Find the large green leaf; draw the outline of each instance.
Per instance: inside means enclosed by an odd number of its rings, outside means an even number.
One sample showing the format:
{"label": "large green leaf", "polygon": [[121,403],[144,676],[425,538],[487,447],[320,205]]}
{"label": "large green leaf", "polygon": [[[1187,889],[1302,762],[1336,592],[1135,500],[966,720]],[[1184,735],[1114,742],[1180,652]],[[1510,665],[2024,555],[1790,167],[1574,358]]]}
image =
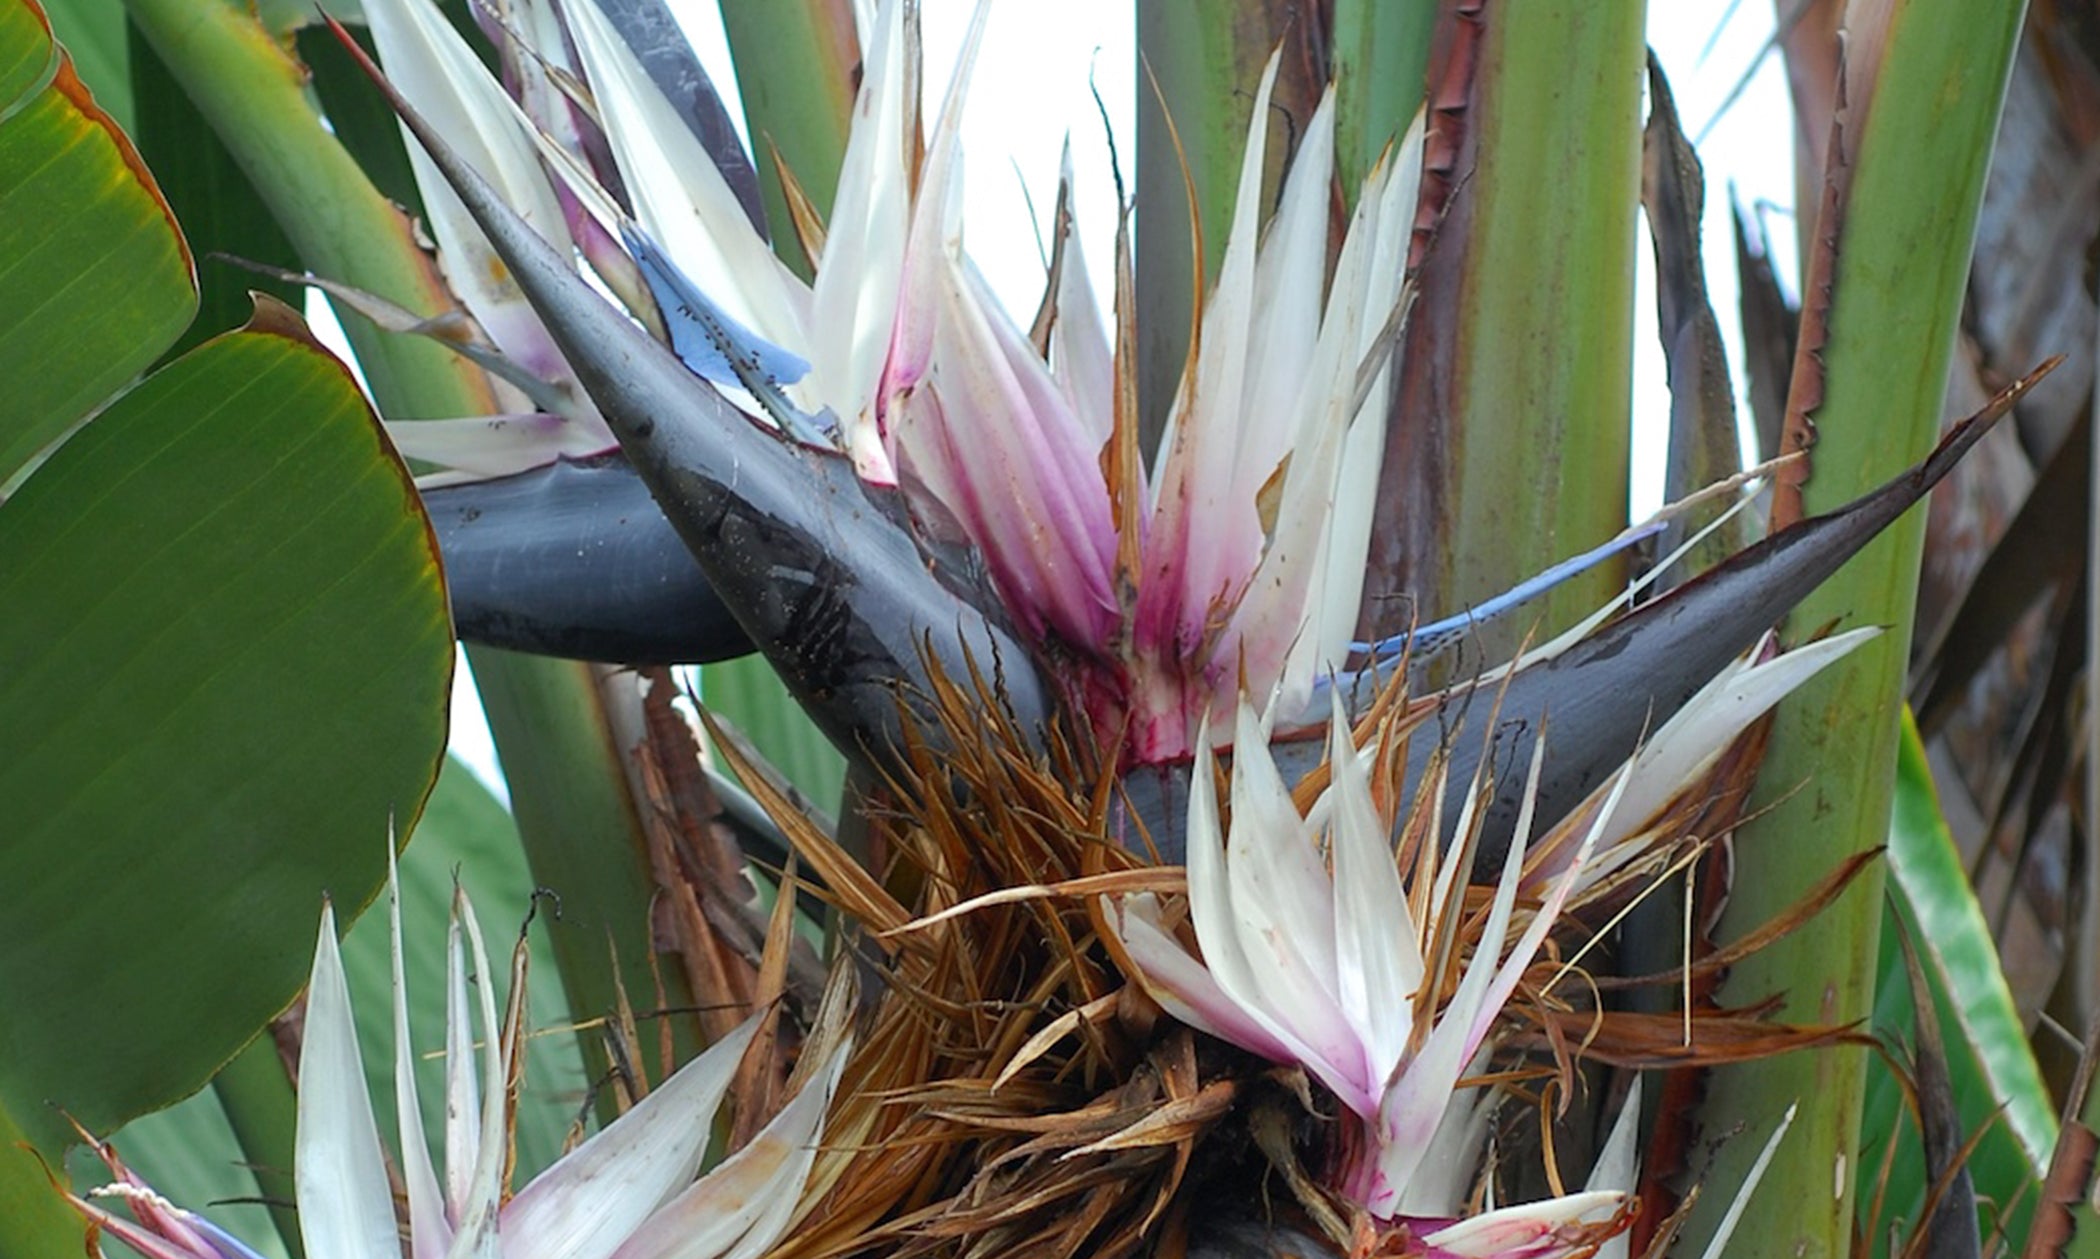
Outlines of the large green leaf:
{"label": "large green leaf", "polygon": [[404,471],[345,369],[272,302],[247,329],[215,340],[150,378],[66,442],[0,510],[0,725],[10,751],[0,762],[0,791],[12,818],[0,865],[10,909],[0,940],[0,1104],[46,1149],[66,1136],[56,1105],[99,1132],[196,1089],[296,992],[305,977],[318,898],[329,892],[348,908],[366,903],[379,885],[389,820],[406,828],[419,812],[442,750],[452,650],[434,543]]}
{"label": "large green leaf", "polygon": [[154,360],[188,323],[196,301],[188,249],[156,185],[125,135],[90,96],[29,0],[0,0],[0,379],[7,382],[8,409],[0,421],[0,492],[34,456]]}

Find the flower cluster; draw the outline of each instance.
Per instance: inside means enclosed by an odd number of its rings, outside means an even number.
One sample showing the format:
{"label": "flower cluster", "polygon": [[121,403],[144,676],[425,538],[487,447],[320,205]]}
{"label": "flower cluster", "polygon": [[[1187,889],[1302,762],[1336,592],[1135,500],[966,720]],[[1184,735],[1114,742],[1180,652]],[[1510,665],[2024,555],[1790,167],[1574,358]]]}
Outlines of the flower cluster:
{"label": "flower cluster", "polygon": [[[387,1159],[373,1116],[331,908],[325,908],[309,984],[299,1067],[295,1176],[301,1240],[312,1259],[432,1259],[438,1255],[503,1255],[517,1259],[754,1259],[781,1237],[795,1217],[849,1047],[844,1041],[822,1048],[800,1091],[740,1150],[700,1176],[716,1113],[762,1020],[755,1016],[678,1070],[620,1117],[509,1196],[504,1192],[514,1091],[507,1086],[506,1066],[520,1061],[524,1031],[517,1014],[498,1022],[488,956],[471,905],[456,892],[449,943],[450,975],[447,1008],[445,1175],[440,1180],[426,1139],[416,1088],[397,890],[390,879],[394,964],[393,1010],[399,1162],[406,1193],[406,1229],[397,1218]],[[254,1252],[201,1217],[167,1204],[103,1150],[117,1178],[112,1188],[73,1203],[92,1223],[150,1259],[254,1259]],[[114,1214],[102,1204],[112,1198],[126,1202],[133,1219]],[[522,942],[512,981],[522,981]]]}

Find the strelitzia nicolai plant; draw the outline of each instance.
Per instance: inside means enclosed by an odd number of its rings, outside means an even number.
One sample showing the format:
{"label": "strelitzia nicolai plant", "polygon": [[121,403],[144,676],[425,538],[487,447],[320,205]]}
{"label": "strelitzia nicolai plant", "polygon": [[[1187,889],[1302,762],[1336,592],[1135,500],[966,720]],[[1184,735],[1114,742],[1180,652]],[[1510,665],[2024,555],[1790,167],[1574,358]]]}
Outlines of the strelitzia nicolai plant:
{"label": "strelitzia nicolai plant", "polygon": [[[1052,589],[1051,594],[1055,597],[1036,603],[1031,603],[1031,597],[1025,593],[1029,583],[1024,579],[1028,576],[1027,567],[1032,557],[1017,554],[1019,549],[1011,544],[1013,524],[1010,518],[1004,522],[988,520],[978,522],[977,536],[972,538],[980,553],[988,557],[997,553],[1002,546],[1007,547],[1008,571],[1003,579],[995,573],[991,583],[997,590],[999,603],[992,608],[993,612],[1013,617],[1019,624],[1020,632],[1017,636],[1018,644],[1024,648],[1027,656],[1040,659],[1044,645],[1040,630],[1031,635],[1027,626],[1027,610],[1033,606],[1069,610],[1074,606],[1084,606],[1083,600],[1076,605],[1068,596],[1069,590]],[[1204,708],[1214,708],[1210,703],[1197,703],[1184,699],[1176,703],[1166,703],[1155,705],[1158,709],[1172,713],[1178,706],[1179,712],[1177,719],[1163,723],[1162,728],[1170,730],[1179,728],[1182,732],[1178,737],[1194,746],[1189,728],[1190,722],[1200,719]],[[879,746],[881,740],[861,738],[862,733],[872,726],[881,728],[886,734],[896,729],[884,723],[856,719],[842,722],[836,721],[832,723],[834,731],[844,730],[849,736],[848,742],[863,747],[874,744]],[[734,388],[740,388],[755,400],[765,393],[768,386],[778,383],[761,378],[756,383],[760,386],[756,391],[749,387],[753,382],[739,377]],[[911,676],[910,661],[904,658],[905,653],[892,650],[890,663],[896,666],[895,673],[901,676]],[[763,628],[752,636],[765,645],[771,646],[781,641],[781,634],[777,626],[769,630]],[[727,301],[721,292],[709,292],[705,285],[697,285],[694,290],[713,300]],[[1632,748],[1628,747],[1616,753],[1599,757],[1607,764],[1616,764]],[[958,512],[950,505],[949,514],[958,518],[965,534],[970,533],[970,524],[964,513]],[[1112,720],[1099,722],[1099,726],[1114,735],[1119,729],[1118,723]],[[943,298],[953,303],[948,313],[968,308],[944,292]],[[1033,367],[1032,361],[1026,358],[1009,356],[1009,366],[1017,364]],[[872,459],[870,455],[863,454],[857,462],[859,471],[865,472]],[[949,291],[967,299],[969,295],[967,286],[955,286]],[[1228,699],[1236,698],[1234,681],[1225,684]],[[1053,698],[1047,706],[1054,706],[1060,703],[1069,705],[1069,696]],[[1725,661],[1736,652],[1732,647],[1720,655],[1718,660]],[[1055,677],[1051,690],[1054,694],[1059,684],[1064,683],[1065,677]],[[591,246],[578,241],[576,246],[589,255]],[[1050,616],[1045,613],[1042,617],[1045,626],[1056,624]],[[1216,666],[1219,662],[1214,658],[1204,662],[1206,668]],[[1021,514],[1021,525],[1029,524],[1025,509]],[[636,253],[646,253],[649,245],[645,242]],[[1248,488],[1243,484],[1235,486],[1235,494]],[[1235,235],[1239,232],[1240,218],[1235,218]],[[805,414],[810,413],[807,407],[796,407]],[[732,601],[741,596],[732,591],[730,595]],[[863,718],[867,715],[865,706],[858,716]],[[1171,820],[1173,816],[1171,809],[1164,817]],[[1083,548],[1071,553],[1080,554],[1086,553]],[[1067,469],[1076,465],[1068,463],[1061,466]],[[1329,655],[1329,668],[1333,667],[1333,659]],[[1085,712],[1086,705],[1074,706]],[[882,478],[878,475],[875,479],[879,485]],[[940,496],[936,493],[934,501],[940,501]],[[1002,510],[1010,504],[1000,503]],[[1207,622],[1203,632],[1209,633]],[[1116,711],[1111,707],[1107,710],[1112,714]],[[1216,700],[1219,696],[1213,695],[1209,699]],[[1301,322],[1298,327],[1302,330],[1305,325]],[[668,254],[670,247],[666,244],[665,249]],[[941,619],[936,616],[933,621],[937,622]],[[935,345],[940,344],[936,336]],[[1038,471],[1030,467],[1027,471]],[[820,267],[820,281],[823,273]],[[588,369],[581,374],[588,375]],[[762,403],[759,409],[766,409]],[[1257,488],[1264,482],[1257,482]],[[1162,743],[1162,747],[1172,745]],[[981,613],[985,608],[979,607]],[[964,366],[971,365],[966,361]],[[1025,695],[1025,689],[1020,693]],[[982,600],[981,594],[977,599]]]}

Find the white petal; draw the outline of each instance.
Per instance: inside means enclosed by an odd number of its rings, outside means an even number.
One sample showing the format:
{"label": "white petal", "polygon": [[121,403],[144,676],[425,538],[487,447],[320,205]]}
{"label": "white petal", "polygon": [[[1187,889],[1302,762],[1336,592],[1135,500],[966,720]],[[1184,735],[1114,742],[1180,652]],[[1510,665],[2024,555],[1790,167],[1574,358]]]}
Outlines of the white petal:
{"label": "white petal", "polygon": [[310,981],[298,1078],[295,1178],[301,1236],[309,1259],[398,1259],[400,1251],[391,1195],[360,1056],[347,987],[336,940],[332,907],[324,907]]}
{"label": "white petal", "polygon": [[[1111,437],[1115,387],[1112,339],[1094,294],[1076,219],[1065,225],[1064,257],[1056,300],[1056,318],[1049,337],[1048,360],[1053,374],[1083,426],[1097,448]],[[1062,154],[1062,185],[1070,196],[1074,185],[1069,139]]]}
{"label": "white petal", "polygon": [[1606,835],[1607,846],[1644,824],[1729,745],[1744,729],[1815,674],[1881,633],[1877,627],[1864,627],[1807,644],[1763,662],[1738,661],[1704,687],[1654,734],[1633,760],[1631,781],[1617,816],[1620,820]]}
{"label": "white petal", "polygon": [[1148,892],[1125,897],[1111,909],[1107,920],[1137,968],[1139,985],[1178,1022],[1277,1062],[1293,1061],[1302,1047],[1284,1044],[1224,993],[1206,967],[1189,953],[1159,922],[1156,898]]}
{"label": "white petal", "polygon": [[894,0],[879,11],[863,62],[865,68],[812,294],[810,320],[811,389],[839,416],[858,466],[875,480],[894,481],[874,418],[875,396],[892,335],[910,217],[910,145],[916,142],[916,83],[907,75],[905,3]]}
{"label": "white petal", "polygon": [[743,209],[707,153],[592,0],[575,0],[564,7],[618,166],[641,224],[689,280],[730,316],[768,342],[800,355],[806,348],[807,290],[755,232]]}
{"label": "white petal", "polygon": [[1353,739],[1338,695],[1334,698],[1329,757],[1334,779],[1327,794],[1334,802],[1331,826],[1335,895],[1335,936],[1341,1002],[1366,1047],[1368,1079],[1381,1088],[1403,1055],[1412,1025],[1412,997],[1424,979],[1424,966],[1387,828],[1374,808],[1367,774]]}
{"label": "white petal", "polygon": [[848,1057],[849,1043],[841,1043],[823,1069],[742,1149],[694,1183],[653,1216],[615,1251],[614,1259],[744,1259],[761,1254],[782,1236],[791,1222],[816,1155],[825,1115]]}
{"label": "white petal", "polygon": [[415,1055],[409,1027],[398,871],[390,843],[387,897],[391,933],[394,1034],[394,1078],[403,1174],[408,1200],[412,1259],[441,1259],[449,1246],[452,1234],[443,1196],[431,1160],[423,1126],[415,1075]]}
{"label": "white petal", "polygon": [[[1249,705],[1241,704],[1234,745],[1232,842],[1225,854],[1231,901],[1231,922],[1245,966],[1213,970],[1223,989],[1242,1006],[1257,1010],[1308,1051],[1300,1060],[1358,1114],[1375,1115],[1380,1082],[1367,1076],[1363,1044],[1339,1003],[1334,935],[1334,888],[1315,844],[1269,754],[1266,731]],[[1199,921],[1199,941],[1209,958],[1210,940]]]}
{"label": "white petal", "polygon": [[[452,915],[463,924],[474,962],[481,1030],[481,1102],[477,1152],[463,1196],[457,1208],[456,1232],[447,1254],[452,1259],[495,1259],[499,1248],[497,1225],[507,1151],[507,1096],[504,1055],[495,1005],[494,977],[476,916],[462,889],[455,884]],[[464,984],[463,975],[456,974],[455,982]]]}
{"label": "white petal", "polygon": [[1140,593],[1139,633],[1157,638],[1159,648],[1186,653],[1197,648],[1211,618],[1210,604],[1221,595],[1234,593],[1252,575],[1262,546],[1254,503],[1237,494],[1238,410],[1247,376],[1251,314],[1255,300],[1256,242],[1269,104],[1281,51],[1269,58],[1257,92],[1243,156],[1231,230],[1215,286],[1201,320],[1200,346],[1192,377],[1184,378],[1162,437],[1155,476],[1152,526],[1146,541],[1148,582]]}
{"label": "white petal", "polygon": [[[506,93],[430,0],[368,0],[363,7],[382,63],[398,88],[440,130],[459,153],[540,234],[565,250],[570,241],[559,203]],[[501,351],[543,379],[567,379],[569,369],[507,269],[418,143],[410,139],[407,148],[448,283]]]}
{"label": "white petal", "polygon": [[532,1181],[502,1211],[506,1259],[606,1259],[655,1211],[693,1179],[711,1135],[714,1114],[761,1020],[752,1018],[692,1060],[621,1117]]}
{"label": "white petal", "polygon": [[452,913],[448,925],[445,1160],[447,1202],[451,1222],[456,1226],[465,1214],[478,1157],[482,1121],[478,1072],[474,1063],[474,1038],[464,929],[457,912]]}
{"label": "white petal", "polygon": [[1795,1119],[1798,1103],[1789,1105],[1781,1120],[1753,1163],[1703,1254],[1702,1259],[1722,1259],[1732,1235],[1784,1136]]}
{"label": "white petal", "polygon": [[[1637,1188],[1642,1087],[1642,1077],[1635,1075],[1607,1141],[1598,1156],[1585,1185],[1586,1190],[1632,1192]],[[1602,1244],[1594,1259],[1630,1259],[1631,1233],[1623,1232]]]}
{"label": "white petal", "polygon": [[[465,475],[453,480],[498,478],[547,464],[561,457],[579,458],[607,451],[618,444],[600,419],[582,422],[547,413],[519,414],[408,421],[387,424],[387,433],[403,456],[439,465]],[[427,477],[418,484],[431,484]]]}

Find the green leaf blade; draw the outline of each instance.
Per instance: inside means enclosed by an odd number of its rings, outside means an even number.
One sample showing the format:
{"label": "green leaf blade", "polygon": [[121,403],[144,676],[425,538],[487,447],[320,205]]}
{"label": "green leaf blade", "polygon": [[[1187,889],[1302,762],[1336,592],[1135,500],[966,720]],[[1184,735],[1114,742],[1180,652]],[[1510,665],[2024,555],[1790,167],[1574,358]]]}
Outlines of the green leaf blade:
{"label": "green leaf blade", "polygon": [[[126,136],[93,101],[68,63],[62,61],[49,84],[0,123],[0,378],[8,381],[10,412],[0,424],[0,489],[45,448],[154,360],[186,326],[197,304],[190,255],[165,201]],[[41,66],[51,45],[39,22],[20,17],[33,11],[10,4],[0,34],[0,85],[18,80],[22,65]]]}
{"label": "green leaf blade", "polygon": [[251,327],[207,344],[126,396],[59,450],[0,512],[0,725],[18,749],[0,765],[0,791],[22,819],[0,855],[0,883],[13,889],[13,914],[0,940],[0,1005],[39,1013],[0,1028],[0,1098],[46,1147],[66,1137],[52,1101],[98,1132],[195,1089],[292,996],[303,982],[319,896],[362,905],[379,886],[388,819],[406,829],[420,809],[443,749],[451,638],[433,543],[403,471],[341,364],[284,327]]}

